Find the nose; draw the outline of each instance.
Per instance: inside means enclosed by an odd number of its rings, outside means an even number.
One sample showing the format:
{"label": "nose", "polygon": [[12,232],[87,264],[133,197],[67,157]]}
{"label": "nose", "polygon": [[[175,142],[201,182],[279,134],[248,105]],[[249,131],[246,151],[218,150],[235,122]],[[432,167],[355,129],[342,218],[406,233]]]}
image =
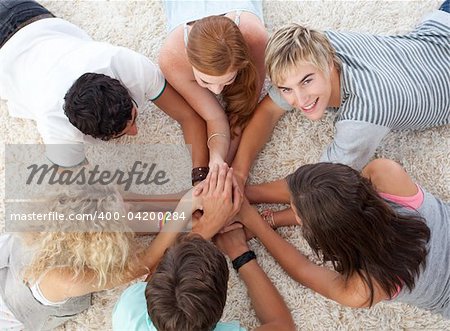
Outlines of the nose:
{"label": "nose", "polygon": [[210,85],[208,88],[209,90],[215,94],[220,94],[222,91],[224,87],[223,85]]}
{"label": "nose", "polygon": [[295,89],[294,92],[294,99],[292,105],[296,107],[300,107],[306,103],[304,102],[308,99],[307,98],[304,93],[297,89]]}
{"label": "nose", "polygon": [[133,126],[131,126],[127,132],[127,135],[132,136],[134,136],[138,134],[138,130],[136,122],[135,124],[134,122]]}

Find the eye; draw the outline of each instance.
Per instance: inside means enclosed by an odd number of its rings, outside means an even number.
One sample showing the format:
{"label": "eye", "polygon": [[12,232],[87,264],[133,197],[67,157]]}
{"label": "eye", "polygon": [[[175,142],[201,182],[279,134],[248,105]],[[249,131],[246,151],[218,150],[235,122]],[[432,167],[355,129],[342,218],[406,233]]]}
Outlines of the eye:
{"label": "eye", "polygon": [[285,94],[290,93],[292,90],[293,89],[287,88],[280,88],[280,91]]}
{"label": "eye", "polygon": [[301,84],[304,86],[305,86],[312,82],[312,78],[310,78],[306,80]]}

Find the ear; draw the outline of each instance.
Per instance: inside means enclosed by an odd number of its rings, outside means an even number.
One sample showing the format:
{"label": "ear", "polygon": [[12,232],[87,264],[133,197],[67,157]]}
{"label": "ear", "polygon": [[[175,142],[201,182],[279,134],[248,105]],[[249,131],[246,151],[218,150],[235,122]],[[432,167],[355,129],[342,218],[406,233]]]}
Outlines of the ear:
{"label": "ear", "polygon": [[331,73],[333,69],[334,71],[335,65],[333,57],[331,57],[328,62],[330,63],[328,63],[329,65],[329,69]]}

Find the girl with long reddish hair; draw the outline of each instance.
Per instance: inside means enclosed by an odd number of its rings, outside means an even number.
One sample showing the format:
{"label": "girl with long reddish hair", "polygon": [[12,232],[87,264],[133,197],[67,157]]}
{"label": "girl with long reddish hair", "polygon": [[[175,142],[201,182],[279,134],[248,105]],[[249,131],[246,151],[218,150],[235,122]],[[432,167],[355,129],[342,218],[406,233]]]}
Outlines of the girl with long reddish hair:
{"label": "girl with long reddish hair", "polygon": [[[260,1],[198,1],[194,2],[164,1],[168,23],[169,35],[161,50],[159,62],[166,79],[186,100],[205,121],[207,128],[207,135],[200,133],[198,144],[205,144],[205,139],[209,150],[209,165],[219,164],[225,161],[231,162],[238,146],[240,134],[252,116],[258,100],[265,76],[264,63],[264,51],[268,38],[263,22],[262,13],[262,5]],[[222,106],[215,96],[220,94],[226,107]],[[197,178],[202,179],[203,174]]]}

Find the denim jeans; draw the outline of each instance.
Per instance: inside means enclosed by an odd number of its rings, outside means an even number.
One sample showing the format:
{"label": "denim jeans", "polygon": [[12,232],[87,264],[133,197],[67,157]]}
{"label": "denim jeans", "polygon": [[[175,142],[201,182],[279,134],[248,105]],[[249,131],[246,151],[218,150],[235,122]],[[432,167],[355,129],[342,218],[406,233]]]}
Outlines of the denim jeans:
{"label": "denim jeans", "polygon": [[450,0],[447,0],[443,2],[439,9],[439,10],[446,11],[444,12],[450,13]]}
{"label": "denim jeans", "polygon": [[20,29],[21,25],[27,21],[39,15],[48,14],[52,15],[52,13],[36,2],[31,0],[0,0],[0,47],[16,32]]}

